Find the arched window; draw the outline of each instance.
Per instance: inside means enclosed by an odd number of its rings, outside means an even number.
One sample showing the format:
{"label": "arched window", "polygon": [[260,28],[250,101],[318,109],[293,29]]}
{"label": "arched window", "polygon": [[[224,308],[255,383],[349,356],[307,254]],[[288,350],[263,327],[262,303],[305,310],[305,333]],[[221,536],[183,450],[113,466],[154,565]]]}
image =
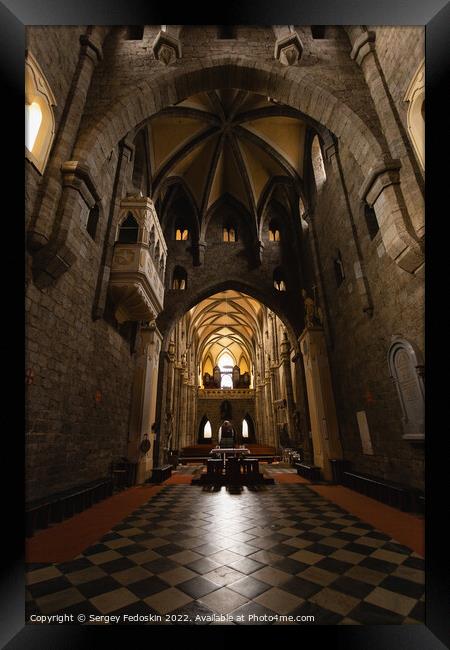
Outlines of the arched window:
{"label": "arched window", "polygon": [[313,140],[311,148],[311,157],[315,181],[317,192],[321,189],[326,180],[326,174],[323,159],[320,143],[318,136],[316,135]]}
{"label": "arched window", "polygon": [[278,242],[280,241],[280,231],[277,222],[273,220],[273,221],[270,222],[269,227],[269,241]]}
{"label": "arched window", "polygon": [[188,228],[182,225],[178,225],[176,229],[175,238],[178,241],[185,241],[189,239],[189,232]]}
{"label": "arched window", "polygon": [[232,225],[226,225],[223,229],[223,241],[226,242],[236,242],[237,240],[237,233],[236,228]]}
{"label": "arched window", "polygon": [[212,436],[212,427],[210,421],[205,413],[202,418],[199,425],[197,438],[197,442],[201,444],[205,442],[205,440],[211,440]]}
{"label": "arched window", "polygon": [[231,375],[227,374],[222,374],[221,381],[221,388],[227,389],[231,389],[233,388],[233,384]]}
{"label": "arched window", "polygon": [[118,242],[121,243],[137,243],[138,239],[139,229],[138,223],[131,213],[128,213],[127,217],[122,223],[119,229]]}
{"label": "arched window", "polygon": [[27,52],[25,64],[25,154],[27,159],[31,161],[41,174],[43,173],[48,159],[55,134],[55,121],[53,109],[56,105],[56,101],[49,85],[39,65],[30,52]]}
{"label": "arched window", "polygon": [[287,290],[286,285],[286,283],[283,270],[280,268],[278,268],[274,270],[273,277],[274,288],[279,291],[285,291]]}
{"label": "arched window", "polygon": [[247,413],[244,418],[242,422],[242,438],[244,438],[250,443],[255,443],[255,429],[253,421],[251,416]]}
{"label": "arched window", "polygon": [[172,286],[172,290],[186,290],[187,286],[187,273],[185,269],[179,266],[176,266],[173,273]]}
{"label": "arched window", "polygon": [[90,210],[87,222],[86,229],[91,238],[95,240],[96,233],[99,217],[99,208],[97,204]]}
{"label": "arched window", "polygon": [[25,144],[29,151],[32,151],[42,122],[42,110],[37,102],[33,102],[30,104],[25,104]]}
{"label": "arched window", "polygon": [[407,124],[410,137],[416,155],[423,169],[425,169],[425,64],[422,62],[415,74],[409,85],[405,96],[404,101],[409,103],[407,115]]}
{"label": "arched window", "polygon": [[203,430],[203,438],[207,439],[212,437],[212,431],[211,424],[209,420],[207,420],[204,425]]}
{"label": "arched window", "polygon": [[370,206],[365,202],[364,205],[364,215],[368,232],[371,240],[373,239],[379,230],[379,226],[378,222],[374,208]]}
{"label": "arched window", "polygon": [[221,372],[221,388],[228,388],[232,389],[233,387],[232,372],[236,362],[234,358],[226,348],[220,355],[216,362],[219,367]]}

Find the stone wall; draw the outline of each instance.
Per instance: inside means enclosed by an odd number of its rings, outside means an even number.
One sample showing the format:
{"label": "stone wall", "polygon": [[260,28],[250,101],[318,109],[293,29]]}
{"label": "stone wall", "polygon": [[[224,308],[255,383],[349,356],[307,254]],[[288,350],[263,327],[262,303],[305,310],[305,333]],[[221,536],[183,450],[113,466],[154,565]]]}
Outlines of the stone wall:
{"label": "stone wall", "polygon": [[[53,285],[39,289],[33,281],[33,257],[27,253],[26,332],[26,365],[34,374],[33,384],[28,387],[27,402],[27,451],[26,484],[27,500],[38,498],[109,474],[111,460],[126,455],[132,382],[135,359],[130,327],[119,328],[113,318],[94,320],[93,314],[99,274],[102,264],[110,201],[118,156],[113,154],[105,167],[104,185],[109,187],[109,192],[100,208],[100,215],[95,242],[86,231],[88,208],[79,194],[77,200],[81,215],[72,218],[71,228],[77,245],[78,257],[72,267]],[[96,401],[97,390],[101,393],[100,401]]]}
{"label": "stone wall", "polygon": [[[324,290],[330,317],[329,339],[330,345],[329,354],[342,444],[345,458],[353,462],[355,469],[391,480],[422,487],[424,480],[424,458],[423,451],[402,440],[401,409],[396,390],[389,376],[387,355],[393,334],[400,334],[424,351],[424,281],[400,269],[386,253],[379,232],[371,241],[365,222],[363,208],[357,191],[364,179],[350,151],[340,148],[340,156],[349,204],[345,199],[344,188],[335,165],[326,162],[327,181],[318,197],[312,220],[318,242],[319,262],[324,282]],[[356,413],[365,409],[375,455],[363,455]],[[362,311],[367,302],[367,295],[361,295],[360,263],[367,280],[367,286],[373,306],[372,317]],[[334,263],[339,248],[346,277],[341,285],[337,286]],[[357,244],[360,248],[361,259],[358,255]],[[356,229],[353,233],[352,220]]]}
{"label": "stone wall", "polygon": [[400,29],[392,26],[375,26],[370,28],[376,33],[376,48],[379,60],[391,95],[405,130],[407,126],[406,116],[408,105],[404,100],[405,94],[409,84],[425,55],[425,31],[423,27],[413,26],[409,27],[405,26]]}
{"label": "stone wall", "polygon": [[[56,135],[60,126],[67,98],[70,91],[72,81],[79,58],[80,48],[80,36],[86,32],[86,27],[78,26],[56,27],[44,26],[26,27],[26,47],[36,59],[50,86],[54,95],[56,102],[54,109]],[[25,210],[26,222],[29,222],[36,198],[38,189],[42,179],[41,175],[27,158],[25,164],[26,183],[25,188]]]}
{"label": "stone wall", "polygon": [[[256,428],[255,407],[255,397],[247,398],[230,399],[228,396],[211,398],[206,397],[199,397],[197,403],[197,412],[196,437],[198,437],[198,433],[201,422],[205,414],[211,422],[212,432],[212,441],[216,442],[218,438],[218,430],[222,422],[220,414],[220,408],[223,401],[228,400],[231,405],[232,411],[231,422],[238,436],[240,436],[242,429],[242,421],[247,413],[251,416]],[[258,443],[258,432],[256,429],[256,440]]]}
{"label": "stone wall", "polygon": [[[299,333],[303,326],[303,315],[300,306],[300,264],[292,265],[292,241],[286,241],[282,244],[266,241],[261,264],[254,264],[254,254],[248,234],[245,238],[239,230],[240,220],[237,220],[238,230],[238,241],[233,243],[222,242],[222,228],[225,217],[231,213],[226,209],[224,216],[219,209],[216,213],[209,223],[206,233],[206,245],[203,263],[199,266],[193,266],[192,241],[168,240],[168,255],[166,271],[166,292],[164,310],[158,322],[161,330],[169,326],[187,310],[206,296],[216,292],[227,280],[229,286],[255,297],[269,306]],[[291,263],[285,265],[289,280],[286,293],[275,290],[273,283],[273,270],[286,261],[286,256],[290,257]],[[187,272],[187,291],[172,290],[172,282],[173,272],[176,266],[182,266]]]}

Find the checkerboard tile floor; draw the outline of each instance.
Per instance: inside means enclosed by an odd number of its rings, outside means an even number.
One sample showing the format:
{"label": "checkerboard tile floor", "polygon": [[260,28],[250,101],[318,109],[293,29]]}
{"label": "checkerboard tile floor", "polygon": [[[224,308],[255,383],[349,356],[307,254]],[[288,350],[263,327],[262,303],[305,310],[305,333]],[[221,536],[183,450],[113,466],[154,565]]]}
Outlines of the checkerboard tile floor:
{"label": "checkerboard tile floor", "polygon": [[161,615],[163,625],[166,613],[186,615],[184,621],[196,623],[196,615],[209,616],[220,614],[244,615],[243,624],[248,624],[248,614],[314,615],[316,624],[397,624],[420,623],[424,622],[424,561],[419,555],[318,495],[304,484],[266,486],[252,490],[246,488],[239,494],[230,494],[223,488],[218,492],[210,492],[192,485],[168,485],[73,561],[53,565],[31,564],[27,566],[26,610],[28,621],[31,614],[120,614]]}

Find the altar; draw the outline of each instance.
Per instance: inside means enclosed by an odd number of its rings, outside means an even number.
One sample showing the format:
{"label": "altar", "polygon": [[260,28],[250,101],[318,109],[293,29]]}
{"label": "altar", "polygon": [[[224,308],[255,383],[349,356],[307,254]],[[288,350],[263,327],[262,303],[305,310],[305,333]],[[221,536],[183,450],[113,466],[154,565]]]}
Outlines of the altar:
{"label": "altar", "polygon": [[216,447],[209,452],[210,457],[206,462],[206,472],[202,473],[199,478],[192,479],[192,484],[209,485],[241,486],[245,485],[270,484],[274,483],[273,479],[264,476],[259,467],[259,458],[250,458],[250,450],[244,446],[228,448]]}
{"label": "altar", "polygon": [[243,447],[229,448],[214,447],[209,453],[212,458],[216,458],[221,457],[223,461],[223,468],[225,468],[227,458],[238,458],[243,456],[247,456],[251,453],[246,447],[242,446]]}

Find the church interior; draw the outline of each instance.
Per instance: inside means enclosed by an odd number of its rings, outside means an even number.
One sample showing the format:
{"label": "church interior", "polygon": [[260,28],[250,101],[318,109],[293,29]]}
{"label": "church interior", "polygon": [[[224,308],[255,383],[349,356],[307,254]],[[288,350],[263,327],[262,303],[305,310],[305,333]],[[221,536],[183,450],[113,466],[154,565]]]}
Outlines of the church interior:
{"label": "church interior", "polygon": [[135,25],[127,26],[35,26],[26,28],[25,86],[26,246],[26,621],[44,622],[54,615],[85,615],[85,624],[106,624],[113,615],[133,624],[334,624],[360,625],[419,624],[424,622],[424,211],[424,28],[416,27],[354,26]]}

